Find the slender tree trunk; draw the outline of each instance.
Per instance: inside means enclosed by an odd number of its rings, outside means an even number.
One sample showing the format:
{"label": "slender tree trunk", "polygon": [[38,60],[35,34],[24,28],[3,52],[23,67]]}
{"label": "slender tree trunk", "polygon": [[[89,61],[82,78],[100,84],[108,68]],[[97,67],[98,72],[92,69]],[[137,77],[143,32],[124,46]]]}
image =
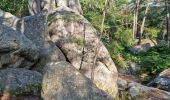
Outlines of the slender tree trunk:
{"label": "slender tree trunk", "polygon": [[143,19],[140,31],[138,44],[141,44],[141,41],[144,29],[145,22],[147,13],[148,13],[150,4],[149,5],[150,1],[151,0],[148,0],[147,3],[147,4],[144,17],[143,18]]}
{"label": "slender tree trunk", "polygon": [[125,20],[126,28],[128,28],[128,4],[126,4],[126,5],[125,9],[126,7],[125,12],[125,17],[126,15]]}
{"label": "slender tree trunk", "polygon": [[137,35],[137,31],[138,27],[137,29],[138,24],[138,20],[139,6],[140,0],[136,0],[135,3],[134,17],[133,22],[133,38],[135,38],[136,33]]}
{"label": "slender tree trunk", "polygon": [[104,28],[104,24],[106,13],[106,8],[108,1],[109,0],[105,0],[105,4],[103,12],[102,24],[101,25],[101,30],[100,31],[102,35]]}
{"label": "slender tree trunk", "polygon": [[167,15],[167,20],[166,18],[167,22],[167,44],[169,48],[170,46],[170,18],[169,5],[168,1],[170,0],[165,0],[166,11]]}
{"label": "slender tree trunk", "polygon": [[[100,40],[99,40],[95,50],[95,55],[93,61],[92,69],[90,70],[92,70],[91,75],[91,79],[93,82],[94,78],[94,67],[96,66],[96,62],[98,55],[98,54],[100,50],[99,47],[100,49]],[[99,38],[100,39],[101,39],[103,32],[104,28],[104,24],[106,13],[106,9],[108,2],[108,0],[105,0],[105,4],[103,12],[103,15],[101,27],[100,33],[101,31]]]}

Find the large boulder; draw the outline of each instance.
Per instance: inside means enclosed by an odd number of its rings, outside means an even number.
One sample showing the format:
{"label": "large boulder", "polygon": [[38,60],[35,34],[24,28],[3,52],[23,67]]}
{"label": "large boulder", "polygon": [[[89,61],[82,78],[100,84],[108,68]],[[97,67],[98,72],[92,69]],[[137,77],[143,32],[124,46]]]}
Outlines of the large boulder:
{"label": "large boulder", "polygon": [[153,86],[163,90],[169,91],[170,93],[170,68],[168,69],[167,69],[160,73],[152,82],[147,85],[152,86]]}
{"label": "large boulder", "polygon": [[144,86],[138,83],[132,82],[128,84],[128,89],[129,97],[130,97],[135,100],[137,99],[138,100],[169,100],[170,98],[170,93],[165,91],[159,90],[160,89],[150,87]]}
{"label": "large boulder", "polygon": [[93,84],[91,80],[90,80],[83,75],[71,65],[67,62],[50,62],[52,63],[48,63],[44,70],[44,74],[42,84],[42,98],[45,100],[113,100],[113,98],[111,97],[106,93],[99,89]]}
{"label": "large boulder", "polygon": [[[21,19],[18,18],[9,13],[3,12],[2,11],[2,15],[6,15],[7,16],[0,16],[0,21],[2,21],[3,22],[0,28],[1,33],[0,34],[4,34],[0,37],[2,38],[0,42],[2,45],[0,46],[1,58],[1,65],[7,67],[9,66],[16,67],[32,68],[33,67],[39,70],[43,68],[37,68],[39,67],[43,67],[47,62],[54,61],[65,61],[65,58],[63,54],[58,48],[50,39],[48,31],[48,28],[46,20],[46,15],[40,14],[39,14],[32,16],[28,16]],[[4,50],[8,50],[2,52],[2,48]],[[11,23],[15,21],[15,24]],[[7,19],[11,18],[10,19],[10,20]],[[3,59],[6,58],[5,60]]]}
{"label": "large boulder", "polygon": [[82,14],[83,12],[81,7],[80,2],[79,0],[57,0],[57,2],[56,2],[58,7],[63,6],[67,7],[78,13]]}
{"label": "large boulder", "polygon": [[33,71],[23,69],[19,68],[15,69],[10,68],[6,68],[8,69],[0,70],[0,94],[5,96],[9,95],[9,96],[13,95],[17,96],[18,95],[31,95],[40,96],[41,87],[42,75],[40,73]]}
{"label": "large boulder", "polygon": [[118,82],[119,90],[119,96],[123,98],[125,98],[129,100],[169,100],[170,96],[170,92],[167,92],[156,88],[150,87],[145,86],[135,82],[131,81],[130,81],[126,79],[119,78]]}
{"label": "large boulder", "polygon": [[[48,19],[50,36],[51,36],[51,40],[56,43],[56,44],[62,51],[70,63],[83,74],[87,77],[91,79],[94,79],[94,83],[101,89],[108,91],[116,96],[117,92],[117,76],[118,76],[116,67],[109,54],[106,48],[100,40],[98,36],[99,35],[95,28],[82,16],[73,12],[67,10],[67,8],[61,8],[63,9],[58,9],[56,12],[49,15]],[[94,60],[94,59],[96,58],[96,64]]]}
{"label": "large boulder", "polygon": [[30,68],[37,60],[39,56],[39,50],[33,42],[28,39],[21,33],[12,29],[12,28],[2,24],[0,24],[0,68],[9,67],[21,67]]}
{"label": "large boulder", "polygon": [[[23,34],[29,39],[32,40],[34,44],[38,47],[39,47],[40,60],[39,61],[34,67],[42,67],[47,63],[52,61],[55,62],[60,61],[64,61],[66,60],[65,57],[58,47],[51,41],[49,35],[48,28],[46,20],[46,15],[40,14],[36,14],[38,15],[23,17],[25,18],[21,19],[18,21],[17,30],[22,32],[23,30]],[[39,68],[37,69],[41,69],[43,68]]]}
{"label": "large boulder", "polygon": [[79,0],[28,0],[28,8],[29,12],[31,15],[35,15],[41,13],[48,14],[54,11],[59,7],[66,7],[77,13],[82,14],[83,12],[81,7],[80,2]]}
{"label": "large boulder", "polygon": [[0,9],[0,23],[1,23],[10,27],[16,29],[17,21],[18,23],[19,18],[18,18],[10,13],[6,12],[4,12],[4,11]]}

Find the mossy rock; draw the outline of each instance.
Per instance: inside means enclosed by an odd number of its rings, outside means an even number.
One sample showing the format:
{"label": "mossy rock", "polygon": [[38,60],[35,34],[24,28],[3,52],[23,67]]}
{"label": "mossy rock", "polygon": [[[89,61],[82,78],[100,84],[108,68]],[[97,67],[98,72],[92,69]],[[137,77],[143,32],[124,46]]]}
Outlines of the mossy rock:
{"label": "mossy rock", "polygon": [[17,96],[20,95],[29,95],[40,96],[41,87],[42,75],[40,73],[33,71],[23,69],[19,68],[16,69],[12,68],[6,68],[8,69],[0,70],[0,94],[7,95]]}

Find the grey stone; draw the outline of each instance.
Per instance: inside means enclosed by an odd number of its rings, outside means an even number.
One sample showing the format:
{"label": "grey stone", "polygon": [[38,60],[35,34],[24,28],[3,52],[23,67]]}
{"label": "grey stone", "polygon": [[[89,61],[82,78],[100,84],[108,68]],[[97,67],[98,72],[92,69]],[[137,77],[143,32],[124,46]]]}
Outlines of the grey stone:
{"label": "grey stone", "polygon": [[[82,16],[73,12],[68,11],[67,9],[63,9],[61,12],[61,10],[57,11],[49,16],[48,18],[50,35],[53,42],[55,42],[57,46],[61,49],[64,54],[69,61],[75,68],[80,69],[80,72],[90,79],[94,76],[94,82],[100,89],[112,91],[116,96],[117,90],[117,76],[118,76],[116,67],[109,54],[106,48],[100,40],[98,36],[99,35],[94,27]],[[97,61],[95,65],[93,65],[95,54],[96,56],[96,52],[97,48],[99,50],[97,58]]]}
{"label": "grey stone", "polygon": [[16,29],[17,21],[18,23],[19,18],[11,14],[12,13],[5,12],[0,9],[0,23],[1,23],[14,29]]}
{"label": "grey stone", "polygon": [[25,35],[24,35],[19,32],[12,29],[12,28],[2,24],[0,24],[0,60],[0,68],[9,67],[21,67],[30,68],[37,60],[39,56],[39,50],[34,43],[25,37]]}
{"label": "grey stone", "polygon": [[128,91],[129,97],[133,98],[134,100],[138,99],[136,100],[169,100],[170,96],[170,93],[162,90],[160,90],[156,88],[155,88],[144,86],[138,83],[132,82],[128,84]]}
{"label": "grey stone", "polygon": [[113,98],[109,95],[96,87],[92,82],[92,81],[87,78],[83,75],[71,65],[67,62],[50,62],[52,63],[48,63],[44,70],[44,75],[42,83],[42,98],[45,100],[113,100]]}
{"label": "grey stone", "polygon": [[[2,35],[0,37],[2,38],[0,42],[0,52],[1,50],[0,59],[1,59],[0,68],[2,68],[2,66],[9,67],[18,67],[31,68],[33,67],[39,70],[43,68],[36,68],[39,67],[43,67],[47,62],[52,61],[65,61],[65,58],[63,54],[58,48],[50,39],[48,31],[48,28],[46,20],[46,15],[40,14],[39,14],[32,16],[28,16],[21,19],[18,18],[9,13],[5,12],[2,12],[7,16],[2,16],[1,15],[0,20],[3,20],[4,23],[0,26],[0,30]],[[11,19],[11,15],[12,17],[13,18],[8,21],[8,19],[9,15]],[[12,24],[13,19],[15,22],[16,20],[15,24]]]}
{"label": "grey stone", "polygon": [[37,14],[41,12],[41,4],[42,0],[28,0],[28,9],[30,14],[33,15]]}
{"label": "grey stone", "polygon": [[[25,17],[22,21],[22,19],[20,20],[18,26],[18,30],[21,31],[23,30],[23,34],[29,39],[33,41],[33,42],[39,49],[40,58],[39,63],[34,66],[35,69],[39,71],[41,71],[42,67],[47,63],[52,61],[55,62],[60,61],[64,61],[66,60],[65,57],[58,47],[51,41],[49,35],[48,28],[46,20],[46,15],[40,14],[37,15]],[[40,68],[37,68],[38,67]]]}
{"label": "grey stone", "polygon": [[130,62],[128,65],[129,65],[129,69],[132,75],[134,75],[138,74],[141,70],[141,66],[138,64]]}
{"label": "grey stone", "polygon": [[19,68],[15,69],[10,68],[6,68],[8,69],[0,70],[0,94],[7,95],[31,95],[40,96],[41,87],[42,75],[40,73],[33,71],[23,69]]}
{"label": "grey stone", "polygon": [[119,90],[123,90],[127,89],[128,85],[128,82],[127,81],[120,78],[119,77],[117,82]]}
{"label": "grey stone", "polygon": [[168,91],[170,92],[170,68],[168,69],[167,69],[160,73],[152,82],[147,85],[152,86],[153,86],[163,90]]}
{"label": "grey stone", "polygon": [[61,7],[65,7],[69,8],[73,11],[77,13],[82,14],[83,12],[81,8],[80,1],[78,0],[28,0],[28,8],[31,15],[35,15],[40,13],[47,14],[47,15],[52,12],[56,11],[57,8]]}

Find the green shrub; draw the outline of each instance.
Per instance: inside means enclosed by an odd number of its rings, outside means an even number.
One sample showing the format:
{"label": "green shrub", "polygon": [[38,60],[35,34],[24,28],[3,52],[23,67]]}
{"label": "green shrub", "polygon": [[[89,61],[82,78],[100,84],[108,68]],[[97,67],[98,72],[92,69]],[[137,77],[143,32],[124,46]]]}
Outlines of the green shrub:
{"label": "green shrub", "polygon": [[152,39],[157,38],[160,33],[160,29],[156,28],[155,28],[149,27],[151,28],[145,28],[145,32],[144,36],[147,38],[151,38]]}
{"label": "green shrub", "polygon": [[142,68],[143,70],[148,72],[152,74],[155,74],[160,72],[168,68],[170,68],[170,48],[168,48],[165,46],[158,46],[151,48],[148,52],[140,54],[141,60],[141,65],[143,66]]}
{"label": "green shrub", "polygon": [[29,15],[28,10],[27,3],[28,5],[27,0],[0,0],[0,9],[5,10],[3,11],[9,12],[19,17],[22,17],[26,15]]}

